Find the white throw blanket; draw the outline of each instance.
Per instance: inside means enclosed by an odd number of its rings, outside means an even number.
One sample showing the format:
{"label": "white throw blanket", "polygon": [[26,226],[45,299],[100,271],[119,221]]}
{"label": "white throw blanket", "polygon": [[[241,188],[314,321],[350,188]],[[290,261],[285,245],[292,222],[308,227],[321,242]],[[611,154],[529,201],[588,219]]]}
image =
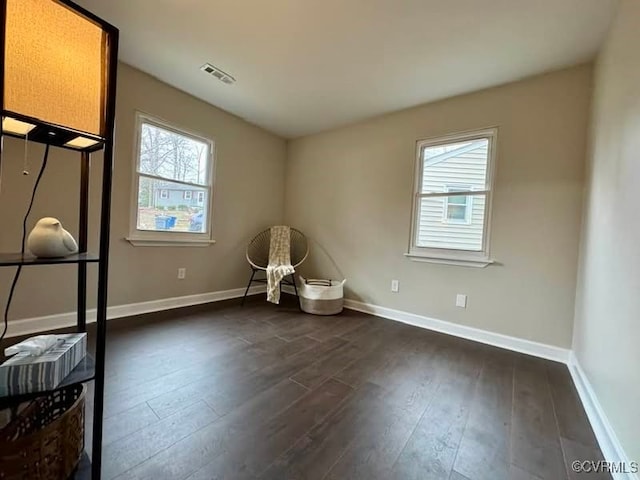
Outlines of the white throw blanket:
{"label": "white throw blanket", "polygon": [[280,282],[285,276],[293,274],[295,270],[291,264],[290,253],[290,226],[273,226],[270,230],[269,262],[266,270],[267,278],[267,301],[274,303],[279,304],[280,296]]}

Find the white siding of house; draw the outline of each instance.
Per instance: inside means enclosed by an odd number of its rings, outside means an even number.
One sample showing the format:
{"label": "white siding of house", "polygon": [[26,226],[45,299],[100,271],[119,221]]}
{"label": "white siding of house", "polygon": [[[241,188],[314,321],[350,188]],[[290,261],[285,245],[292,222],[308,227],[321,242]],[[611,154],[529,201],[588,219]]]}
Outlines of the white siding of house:
{"label": "white siding of house", "polygon": [[[474,195],[472,199],[472,210],[470,224],[446,222],[444,209],[446,202],[445,197],[437,197],[421,198],[419,206],[419,216],[417,232],[417,247],[440,248],[481,251],[483,246],[482,238],[484,225],[485,195]],[[482,145],[475,149],[432,165],[428,165],[424,167],[422,179],[422,193],[446,192],[447,186],[469,186],[473,190],[485,190],[488,149],[487,145]]]}

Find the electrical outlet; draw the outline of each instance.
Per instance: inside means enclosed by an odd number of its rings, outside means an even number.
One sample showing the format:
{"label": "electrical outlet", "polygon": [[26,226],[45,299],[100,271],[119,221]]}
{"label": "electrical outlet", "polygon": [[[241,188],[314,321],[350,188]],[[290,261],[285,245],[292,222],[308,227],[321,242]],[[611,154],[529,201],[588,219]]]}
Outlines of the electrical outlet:
{"label": "electrical outlet", "polygon": [[461,294],[457,294],[456,299],[456,307],[465,308],[466,308],[467,304],[467,295]]}
{"label": "electrical outlet", "polygon": [[391,291],[395,293],[399,292],[399,280],[392,280],[391,283]]}
{"label": "electrical outlet", "polygon": [[178,268],[178,276],[177,274],[178,279],[185,279],[186,277],[186,268],[182,267],[184,268]]}

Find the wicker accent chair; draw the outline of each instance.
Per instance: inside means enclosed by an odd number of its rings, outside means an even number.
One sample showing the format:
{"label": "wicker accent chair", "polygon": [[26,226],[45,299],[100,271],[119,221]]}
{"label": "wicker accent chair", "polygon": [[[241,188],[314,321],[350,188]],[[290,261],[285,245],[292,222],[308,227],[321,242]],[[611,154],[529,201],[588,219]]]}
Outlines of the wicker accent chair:
{"label": "wicker accent chair", "polygon": [[[251,276],[242,300],[243,305],[253,282],[266,283],[266,270],[269,260],[270,238],[270,229],[266,229],[255,236],[250,242],[246,251],[246,258],[252,270]],[[291,264],[296,268],[305,261],[309,253],[309,248],[306,236],[301,232],[294,228],[290,228],[290,252]],[[282,284],[293,286],[297,297],[298,296],[294,273],[290,280],[286,278],[281,281],[280,286],[282,290]],[[265,272],[265,278],[255,278],[256,274],[261,271]]]}

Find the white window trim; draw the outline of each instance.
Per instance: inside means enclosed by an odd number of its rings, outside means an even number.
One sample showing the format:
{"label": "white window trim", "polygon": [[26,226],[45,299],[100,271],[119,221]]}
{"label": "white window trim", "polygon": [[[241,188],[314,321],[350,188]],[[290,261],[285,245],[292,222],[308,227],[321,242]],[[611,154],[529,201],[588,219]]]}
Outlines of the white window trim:
{"label": "white window trim", "polygon": [[[434,138],[419,140],[416,145],[414,183],[411,227],[408,251],[405,256],[415,261],[461,266],[478,267],[485,267],[495,262],[490,255],[490,243],[492,204],[496,163],[496,156],[498,133],[498,127],[465,132]],[[488,161],[486,181],[487,189],[474,191],[473,195],[485,195],[485,204],[482,251],[471,251],[422,247],[416,246],[416,238],[419,220],[418,216],[420,199],[425,195],[420,193],[423,180],[423,165],[421,152],[423,148],[445,144],[476,140],[489,137]],[[450,196],[449,192],[429,196]]]}
{"label": "white window trim", "polygon": [[[125,238],[135,247],[163,246],[198,247],[206,247],[216,243],[213,237],[213,217],[215,170],[215,140],[142,112],[135,112],[135,136],[133,156],[133,169],[130,208],[130,217],[129,236]],[[138,169],[141,135],[141,126],[144,122],[176,133],[194,138],[209,145],[210,160],[207,175],[207,186],[198,187],[208,189],[208,208],[207,231],[202,233],[190,232],[158,231],[137,230],[138,191],[140,173]],[[147,177],[151,176],[143,174]]]}
{"label": "white window trim", "polygon": [[188,190],[184,190],[183,193],[183,200],[192,200],[193,192],[194,191]]}

